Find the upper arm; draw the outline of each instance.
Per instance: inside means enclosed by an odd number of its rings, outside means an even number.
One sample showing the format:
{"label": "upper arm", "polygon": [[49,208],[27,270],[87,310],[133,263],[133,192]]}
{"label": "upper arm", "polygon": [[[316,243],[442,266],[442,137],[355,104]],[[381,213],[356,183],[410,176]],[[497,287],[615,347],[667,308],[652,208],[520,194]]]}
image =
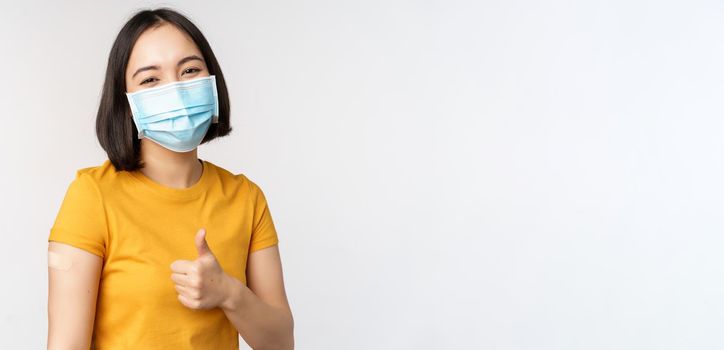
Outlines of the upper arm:
{"label": "upper arm", "polygon": [[69,186],[48,237],[48,348],[81,348],[88,349],[91,341],[99,283],[108,239],[108,233],[104,206],[99,187],[90,175],[78,171],[74,180]]}
{"label": "upper arm", "polygon": [[269,247],[252,252],[249,256],[247,264],[247,287],[253,291],[255,295],[268,304],[284,310],[291,316],[291,312],[285,290],[281,260],[277,244]]}
{"label": "upper arm", "polygon": [[[69,348],[88,349],[90,345],[95,315],[98,288],[103,261],[101,257],[79,248],[59,242],[51,241],[48,244],[49,263],[48,274],[49,287],[48,300],[48,349],[58,348],[63,349]],[[55,267],[56,259],[60,260],[62,267]]]}
{"label": "upper arm", "polygon": [[247,262],[246,273],[247,286],[263,301],[268,304],[286,311],[292,317],[284,286],[282,266],[278,245],[279,239],[266,197],[260,187],[251,181],[249,181],[252,186],[252,195],[254,202],[253,227]]}

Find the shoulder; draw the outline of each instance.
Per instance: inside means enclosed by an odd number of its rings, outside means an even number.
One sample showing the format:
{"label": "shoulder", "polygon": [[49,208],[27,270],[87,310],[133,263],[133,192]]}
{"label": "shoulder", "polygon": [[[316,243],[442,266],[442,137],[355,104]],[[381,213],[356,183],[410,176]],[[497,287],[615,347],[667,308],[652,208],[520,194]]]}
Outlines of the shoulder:
{"label": "shoulder", "polygon": [[80,168],[76,170],[74,182],[86,185],[91,185],[97,188],[104,187],[109,184],[113,184],[119,175],[115,168],[107,158],[102,164],[94,166]]}
{"label": "shoulder", "polygon": [[228,170],[209,161],[206,161],[218,176],[220,181],[223,185],[230,186],[234,186],[241,190],[254,194],[261,192],[261,190],[257,183],[251,179],[243,172],[235,173]]}
{"label": "shoulder", "polygon": [[116,175],[110,173],[115,171],[109,160],[100,165],[80,168],[75,171],[75,176],[70,182],[67,187],[64,202],[66,206],[74,208],[82,208],[82,210],[87,210],[96,203],[102,202],[102,196],[104,184],[110,182],[109,178]]}

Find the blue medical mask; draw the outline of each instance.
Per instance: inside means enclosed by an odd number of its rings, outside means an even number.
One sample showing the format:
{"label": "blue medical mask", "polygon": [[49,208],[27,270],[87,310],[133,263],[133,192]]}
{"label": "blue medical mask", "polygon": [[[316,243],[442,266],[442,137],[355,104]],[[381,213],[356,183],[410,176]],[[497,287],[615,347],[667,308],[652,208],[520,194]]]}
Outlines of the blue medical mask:
{"label": "blue medical mask", "polygon": [[138,139],[147,138],[168,149],[177,152],[188,152],[199,146],[209,128],[211,123],[218,123],[219,112],[217,90],[215,76],[206,77],[171,83],[126,94],[129,101],[134,122],[138,131]]}

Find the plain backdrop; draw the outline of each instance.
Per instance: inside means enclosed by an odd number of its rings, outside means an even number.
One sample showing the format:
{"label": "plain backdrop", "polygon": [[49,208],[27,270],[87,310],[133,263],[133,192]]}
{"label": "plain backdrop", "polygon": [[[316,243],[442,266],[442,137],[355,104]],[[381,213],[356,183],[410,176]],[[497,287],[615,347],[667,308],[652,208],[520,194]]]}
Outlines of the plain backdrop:
{"label": "plain backdrop", "polygon": [[459,1],[455,0],[205,1],[162,3],[124,1],[46,2],[4,2],[0,14],[0,161],[1,230],[0,259],[0,349],[44,349],[47,335],[47,238],[65,192],[77,169],[100,164],[106,159],[93,130],[109,48],[122,25],[136,9],[169,5],[188,15],[207,36],[227,78],[231,101],[233,134],[200,147],[200,157],[255,180],[265,192],[278,231],[287,291],[294,315],[296,349],[724,349],[724,224],[721,217],[724,206],[724,107],[724,4],[720,1]]}

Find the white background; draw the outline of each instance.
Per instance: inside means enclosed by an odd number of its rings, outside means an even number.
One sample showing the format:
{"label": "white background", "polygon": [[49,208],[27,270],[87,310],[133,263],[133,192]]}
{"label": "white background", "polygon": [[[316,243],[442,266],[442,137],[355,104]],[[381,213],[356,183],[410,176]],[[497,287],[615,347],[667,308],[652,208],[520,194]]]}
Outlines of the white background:
{"label": "white background", "polygon": [[[724,258],[723,189],[724,2],[718,1],[398,1],[266,1],[190,1],[169,4],[187,14],[207,36],[224,70],[231,96],[233,134],[200,147],[200,157],[255,180],[266,193],[279,234],[286,286],[295,319],[295,340],[299,349],[724,349]],[[56,2],[5,2],[0,13],[1,206],[0,349],[44,349],[47,335],[47,237],[67,187],[78,168],[99,165],[106,159],[93,131],[107,57],[116,33],[136,9],[157,3],[119,1]]]}

